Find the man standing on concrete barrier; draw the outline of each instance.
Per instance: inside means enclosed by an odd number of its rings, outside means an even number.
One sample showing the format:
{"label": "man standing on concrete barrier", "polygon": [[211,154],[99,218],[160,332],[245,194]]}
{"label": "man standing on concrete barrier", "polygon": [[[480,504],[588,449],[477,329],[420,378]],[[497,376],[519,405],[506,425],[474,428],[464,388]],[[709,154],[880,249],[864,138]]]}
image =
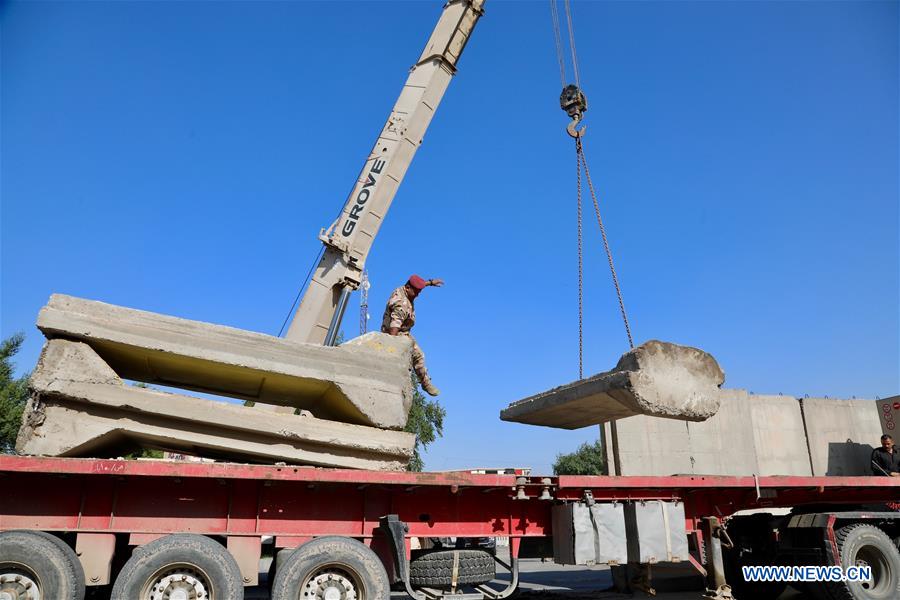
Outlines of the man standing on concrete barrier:
{"label": "man standing on concrete barrier", "polygon": [[389,299],[384,313],[381,330],[391,335],[406,335],[412,340],[412,366],[425,392],[432,396],[437,396],[440,390],[432,384],[426,368],[424,354],[414,338],[410,332],[415,323],[415,316],[414,301],[423,288],[430,286],[441,287],[444,282],[440,279],[425,280],[414,273],[404,285],[394,290]]}
{"label": "man standing on concrete barrier", "polygon": [[877,475],[896,477],[900,477],[900,451],[894,446],[894,442],[892,436],[886,434],[881,436],[881,447],[877,448],[873,451],[871,460],[873,473]]}

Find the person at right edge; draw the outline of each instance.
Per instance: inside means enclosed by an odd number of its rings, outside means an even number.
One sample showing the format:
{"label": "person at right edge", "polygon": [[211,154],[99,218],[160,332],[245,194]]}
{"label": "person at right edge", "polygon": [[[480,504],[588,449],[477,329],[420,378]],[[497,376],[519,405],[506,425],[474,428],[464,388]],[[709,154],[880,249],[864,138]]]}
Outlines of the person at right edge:
{"label": "person at right edge", "polygon": [[881,447],[874,449],[872,453],[871,460],[872,469],[874,475],[900,477],[900,452],[894,445],[894,441],[892,436],[886,434],[881,436]]}
{"label": "person at right edge", "polygon": [[415,315],[414,300],[425,287],[431,286],[440,287],[444,282],[440,279],[425,280],[414,273],[405,284],[395,289],[390,296],[385,309],[381,328],[382,332],[396,336],[400,335],[407,336],[412,340],[412,367],[424,391],[433,396],[439,395],[439,389],[433,385],[425,365],[425,355],[410,332],[415,323]]}

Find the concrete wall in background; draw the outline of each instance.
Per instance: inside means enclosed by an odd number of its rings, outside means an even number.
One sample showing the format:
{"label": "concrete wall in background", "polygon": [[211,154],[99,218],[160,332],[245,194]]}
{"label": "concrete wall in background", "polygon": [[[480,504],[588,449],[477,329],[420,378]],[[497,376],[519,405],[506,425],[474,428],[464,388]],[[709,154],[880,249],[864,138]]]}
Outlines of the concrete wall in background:
{"label": "concrete wall in background", "polygon": [[814,398],[802,399],[802,408],[807,429],[807,436],[814,475],[819,476],[866,475],[871,474],[870,460],[873,449],[879,445],[882,428],[878,410],[878,402],[870,400],[845,400]]}
{"label": "concrete wall in background", "polygon": [[742,390],[723,390],[720,412],[704,422],[684,422],[644,416],[637,416],[615,421],[615,436],[608,425],[602,437],[611,457],[610,474],[629,475],[708,474],[713,475],[870,475],[869,457],[881,434],[877,401],[867,400],[806,399],[802,401],[790,396],[751,395]]}

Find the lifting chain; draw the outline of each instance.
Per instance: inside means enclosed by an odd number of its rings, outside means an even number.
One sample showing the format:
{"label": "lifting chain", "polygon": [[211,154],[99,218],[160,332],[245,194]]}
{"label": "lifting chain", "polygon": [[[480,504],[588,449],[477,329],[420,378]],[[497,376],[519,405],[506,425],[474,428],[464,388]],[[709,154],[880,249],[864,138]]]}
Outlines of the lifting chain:
{"label": "lifting chain", "polygon": [[567,85],[565,60],[563,48],[564,44],[560,25],[561,21],[556,0],[550,0],[550,7],[561,82],[563,88],[560,98],[560,106],[572,120],[567,127],[567,132],[575,139],[577,171],[577,235],[578,257],[578,331],[579,379],[583,379],[583,287],[583,215],[582,192],[582,168],[585,175],[601,234],[630,348],[634,346],[623,298],[595,191],[585,155],[582,141],[586,128],[576,129],[588,107],[586,97],[580,87],[581,85],[575,41],[572,9],[570,0],[563,0],[571,60],[575,83]]}
{"label": "lifting chain", "polygon": [[[583,156],[582,152],[577,152],[577,234],[578,256],[578,357],[579,380],[584,378],[583,371],[583,237],[582,200],[581,167]],[[576,138],[577,145],[576,148],[580,147],[580,138]]]}
{"label": "lifting chain", "polygon": [[605,228],[601,215],[596,194],[585,155],[581,135],[575,139],[577,167],[577,201],[578,255],[578,309],[579,331],[579,378],[583,380],[583,260],[582,205],[582,180],[581,175],[583,167],[594,208],[618,301],[630,349],[634,348],[633,339],[623,298]]}

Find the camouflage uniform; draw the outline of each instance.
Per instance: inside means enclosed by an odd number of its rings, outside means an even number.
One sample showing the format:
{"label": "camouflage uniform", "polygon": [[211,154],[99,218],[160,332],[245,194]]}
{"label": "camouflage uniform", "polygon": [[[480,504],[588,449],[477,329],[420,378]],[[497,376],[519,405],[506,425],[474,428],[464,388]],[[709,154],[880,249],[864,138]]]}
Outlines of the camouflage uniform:
{"label": "camouflage uniform", "polygon": [[393,291],[388,301],[384,312],[381,331],[387,333],[394,327],[399,329],[398,335],[408,336],[412,341],[412,366],[419,380],[423,385],[430,380],[425,364],[425,357],[415,338],[411,335],[410,330],[415,324],[415,311],[413,302],[406,293],[405,286],[401,286]]}

